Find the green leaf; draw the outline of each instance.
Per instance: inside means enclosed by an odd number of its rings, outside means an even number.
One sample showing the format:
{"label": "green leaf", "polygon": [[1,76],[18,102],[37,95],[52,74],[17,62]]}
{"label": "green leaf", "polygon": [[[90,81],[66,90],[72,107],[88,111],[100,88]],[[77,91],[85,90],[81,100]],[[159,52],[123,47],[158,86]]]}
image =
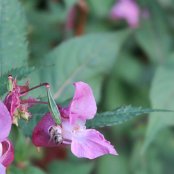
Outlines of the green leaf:
{"label": "green leaf", "polygon": [[[28,159],[32,158],[31,157],[36,159],[37,158],[41,156],[43,154],[41,153],[36,153],[36,149],[35,146],[32,145],[31,141],[27,140],[24,135],[23,130],[22,130],[15,126],[12,126],[12,130],[11,130],[9,138],[10,138],[11,142],[15,145],[14,148],[15,153],[15,157],[14,161],[17,163],[20,163],[21,161],[26,164],[28,163]],[[27,148],[27,152],[26,150]]]}
{"label": "green leaf", "polygon": [[[131,171],[128,173],[139,174],[160,174],[169,173],[173,172],[174,168],[173,164],[174,158],[174,147],[173,130],[165,129],[159,135],[155,137],[155,140],[151,146],[149,147],[147,152],[143,154],[141,152],[143,144],[142,139],[143,135],[136,138],[136,141],[134,141],[132,153],[129,165],[131,167]],[[142,127],[138,127],[142,130]],[[138,132],[137,128],[135,131]],[[143,133],[144,132],[140,133],[143,134]]]}
{"label": "green leaf", "polygon": [[0,0],[0,70],[1,74],[6,72],[13,68],[19,67],[27,63],[26,58],[27,60],[28,55],[26,37],[26,24],[24,12],[18,0]]}
{"label": "green leaf", "polygon": [[55,161],[50,164],[48,168],[49,174],[59,174],[57,173],[66,174],[70,174],[68,173],[75,174],[82,174],[80,173],[86,174],[90,174],[92,170],[93,166],[93,163],[83,163],[79,162],[77,163],[66,161],[67,162],[63,161]]}
{"label": "green leaf", "polygon": [[136,174],[163,174],[164,172],[163,168],[164,164],[164,161],[161,160],[163,159],[160,154],[162,150],[163,149],[159,149],[158,146],[153,147],[149,149],[148,153],[142,155],[141,152],[142,145],[142,141],[136,141],[136,143],[134,145],[132,152],[132,157],[131,157],[129,165],[131,166],[131,173]]}
{"label": "green leaf", "polygon": [[78,2],[77,0],[65,0],[66,8],[70,8]]}
{"label": "green leaf", "polygon": [[141,21],[142,22],[140,28],[136,31],[135,35],[139,45],[140,45],[145,52],[148,56],[151,61],[156,63],[160,63],[164,62],[167,57],[168,57],[171,46],[171,38],[169,30],[169,26],[164,12],[162,8],[159,5],[157,1],[146,0],[142,1],[141,1],[144,6],[148,10],[149,16],[148,18]]}
{"label": "green leaf", "polygon": [[124,123],[124,122],[129,120],[138,116],[142,116],[142,115],[151,113],[152,112],[168,112],[167,110],[155,109],[144,108],[140,107],[125,106],[123,107],[118,108],[115,110],[101,113],[95,114],[97,115],[93,118],[95,119],[89,120],[87,121],[86,126],[89,128],[94,128],[99,127],[110,126]]}
{"label": "green leaf", "polygon": [[116,173],[121,174],[126,174],[130,173],[129,168],[128,162],[128,158],[127,158],[123,154],[118,157],[112,156],[111,155],[105,156],[99,159],[98,163],[97,168],[96,174],[112,174]]}
{"label": "green leaf", "polygon": [[27,168],[26,169],[24,172],[24,174],[32,174],[30,173],[35,174],[45,174],[45,172],[44,172],[40,169],[36,167],[31,166]]}
{"label": "green leaf", "polygon": [[[152,107],[157,108],[163,108],[173,110],[174,108],[174,55],[169,59],[168,59],[164,65],[158,68],[154,78],[153,81],[150,94],[151,104],[152,102]],[[174,125],[174,113],[167,112],[169,113],[162,113],[156,114],[158,113],[152,113],[150,117],[149,122],[147,129],[146,138],[144,144],[144,151],[147,147],[153,140],[156,136],[159,131],[168,126],[170,126]]]}
{"label": "green leaf", "polygon": [[30,173],[35,174],[45,174],[45,172],[44,172],[40,169],[36,167],[32,166],[28,166],[28,167],[23,169],[15,167],[13,164],[11,167],[10,165],[9,172],[7,173],[12,174],[32,174]]}
{"label": "green leaf", "polygon": [[57,105],[54,99],[53,98],[50,88],[51,87],[47,88],[47,93],[48,99],[49,109],[52,116],[55,121],[59,126],[61,123],[60,113],[59,113]]}
{"label": "green leaf", "polygon": [[108,1],[104,0],[94,0],[96,1],[92,0],[88,0],[90,6],[91,6],[90,10],[91,9],[93,13],[99,17],[105,17],[109,16],[110,11],[112,7],[113,4],[114,6],[115,0],[106,0]]}
{"label": "green leaf", "polygon": [[[34,65],[37,63],[37,59],[41,59],[50,51],[52,47],[51,45],[54,43],[58,42],[64,38],[65,38],[64,33],[65,35],[64,26],[61,25],[64,24],[67,18],[68,13],[70,9],[77,1],[78,0],[64,0],[64,5],[61,4],[63,3],[56,3],[53,1],[48,1],[47,6],[48,10],[38,10],[38,8],[34,8],[37,6],[38,2],[35,1],[31,3],[31,1],[32,0],[24,2],[28,4],[26,8],[27,8],[27,18],[29,22],[30,26],[32,30],[30,39],[30,45],[29,43],[30,49],[30,54],[32,55],[29,60],[30,64]],[[58,27],[54,27],[57,26],[58,24]]]}
{"label": "green leaf", "polygon": [[144,79],[144,77],[142,81],[142,74],[144,74],[144,72],[145,66],[140,62],[138,57],[134,56],[132,56],[127,50],[124,52],[120,53],[118,63],[117,61],[116,65],[114,69],[114,72],[115,76],[120,76],[118,77],[130,84],[136,86],[140,83],[141,85]]}
{"label": "green leaf", "polygon": [[9,70],[7,73],[3,74],[0,78],[0,96],[1,96],[5,95],[3,94],[7,92],[8,76],[10,74],[14,77],[18,79],[16,80],[22,80],[22,79],[27,77],[30,73],[34,71],[34,67],[28,67],[22,66],[24,67],[21,67]]}
{"label": "green leaf", "polygon": [[[81,80],[86,81],[94,77],[100,76],[108,72],[108,71],[113,65],[114,60],[116,59],[119,52],[125,40],[129,36],[129,31],[125,30],[127,31],[122,31],[114,33],[109,33],[89,34],[81,37],[77,37],[66,41],[56,48],[51,52],[43,59],[41,61],[45,66],[46,68],[38,73],[40,77],[41,81],[46,81],[52,85],[54,93],[55,93],[54,98],[59,99],[59,101],[63,101],[69,98],[73,92],[72,88],[71,86],[72,82]],[[66,89],[66,93],[62,94]]]}
{"label": "green leaf", "polygon": [[23,171],[20,169],[12,165],[11,164],[10,168],[7,169],[7,173],[12,174],[23,174]]}
{"label": "green leaf", "polygon": [[105,85],[106,85],[105,89],[104,98],[102,104],[103,108],[106,110],[114,110],[116,105],[117,106],[125,105],[127,100],[126,99],[126,94],[124,90],[123,86],[118,78],[111,76],[107,78],[107,81]]}

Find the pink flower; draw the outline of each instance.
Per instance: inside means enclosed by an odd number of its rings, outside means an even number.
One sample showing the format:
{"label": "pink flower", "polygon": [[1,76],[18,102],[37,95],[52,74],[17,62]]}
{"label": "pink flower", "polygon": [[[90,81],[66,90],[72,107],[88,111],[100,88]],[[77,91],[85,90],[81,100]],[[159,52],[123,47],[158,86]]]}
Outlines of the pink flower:
{"label": "pink flower", "polygon": [[135,28],[138,27],[139,24],[140,12],[139,6],[137,4],[134,0],[118,0],[118,1],[113,7],[111,11],[110,15],[113,20],[122,19],[126,20],[129,25],[131,28]]}
{"label": "pink flower", "polygon": [[18,86],[17,83],[16,79],[14,79],[10,76],[9,75],[9,80],[11,80],[12,85],[12,89],[7,95],[4,101],[4,105],[5,104],[7,108],[10,113],[12,120],[14,124],[18,125],[18,119],[22,118],[21,117],[27,120],[30,116],[30,112],[29,114],[28,110],[29,105],[27,103],[28,100],[25,100],[25,104],[21,99],[21,97],[27,95],[27,92],[29,88],[29,84],[28,82],[23,86]]}
{"label": "pink flower", "polygon": [[11,143],[7,138],[11,129],[11,125],[12,123],[10,114],[7,109],[5,105],[0,101],[0,174],[5,174],[6,168],[7,167],[10,165],[14,158],[14,151]]}
{"label": "pink flower", "polygon": [[62,121],[62,125],[60,126],[56,125],[50,114],[51,113],[47,113],[36,126],[33,132],[32,139],[33,143],[37,146],[41,146],[50,147],[58,146],[60,144],[70,144],[72,153],[76,156],[80,158],[87,158],[92,159],[96,158],[105,154],[110,154],[117,155],[116,151],[109,141],[105,140],[104,136],[101,133],[94,129],[86,129],[85,124],[86,120],[94,118],[97,110],[95,99],[92,91],[89,85],[83,82],[77,82],[73,85],[75,85],[75,93],[73,98],[68,107],[66,108],[59,107],[61,115]]}

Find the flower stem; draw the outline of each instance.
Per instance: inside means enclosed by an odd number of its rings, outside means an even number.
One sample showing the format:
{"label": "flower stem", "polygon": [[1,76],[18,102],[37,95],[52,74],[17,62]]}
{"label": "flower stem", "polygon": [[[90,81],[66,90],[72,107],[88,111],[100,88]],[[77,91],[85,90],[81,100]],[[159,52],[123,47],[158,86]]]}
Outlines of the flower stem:
{"label": "flower stem", "polygon": [[22,99],[21,104],[29,104],[27,103],[32,104],[48,104],[48,102],[38,101],[33,101],[23,100]]}
{"label": "flower stem", "polygon": [[20,93],[20,94],[24,94],[25,93],[33,90],[43,86],[47,87],[49,84],[47,83],[42,83],[29,89]]}

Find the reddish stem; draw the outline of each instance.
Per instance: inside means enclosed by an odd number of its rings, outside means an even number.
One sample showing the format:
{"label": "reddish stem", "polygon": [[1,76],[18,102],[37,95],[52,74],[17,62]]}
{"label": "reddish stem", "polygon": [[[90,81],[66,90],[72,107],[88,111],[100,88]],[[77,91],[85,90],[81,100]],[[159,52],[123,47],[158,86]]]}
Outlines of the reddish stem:
{"label": "reddish stem", "polygon": [[23,100],[22,99],[21,104],[31,103],[29,104],[48,104],[48,102],[38,101],[34,101]]}
{"label": "reddish stem", "polygon": [[48,83],[42,83],[38,85],[29,89],[25,91],[21,92],[21,95],[27,92],[31,91],[40,87],[45,86],[47,89],[49,85]]}

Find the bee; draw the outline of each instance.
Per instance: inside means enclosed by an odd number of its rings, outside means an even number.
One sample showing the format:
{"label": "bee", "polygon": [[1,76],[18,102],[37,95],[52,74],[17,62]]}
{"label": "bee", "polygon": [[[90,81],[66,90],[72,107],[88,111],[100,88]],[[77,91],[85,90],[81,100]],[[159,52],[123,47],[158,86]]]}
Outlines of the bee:
{"label": "bee", "polygon": [[50,140],[54,142],[56,145],[61,144],[63,143],[62,130],[60,126],[56,125],[57,126],[51,126],[48,131],[50,136]]}

